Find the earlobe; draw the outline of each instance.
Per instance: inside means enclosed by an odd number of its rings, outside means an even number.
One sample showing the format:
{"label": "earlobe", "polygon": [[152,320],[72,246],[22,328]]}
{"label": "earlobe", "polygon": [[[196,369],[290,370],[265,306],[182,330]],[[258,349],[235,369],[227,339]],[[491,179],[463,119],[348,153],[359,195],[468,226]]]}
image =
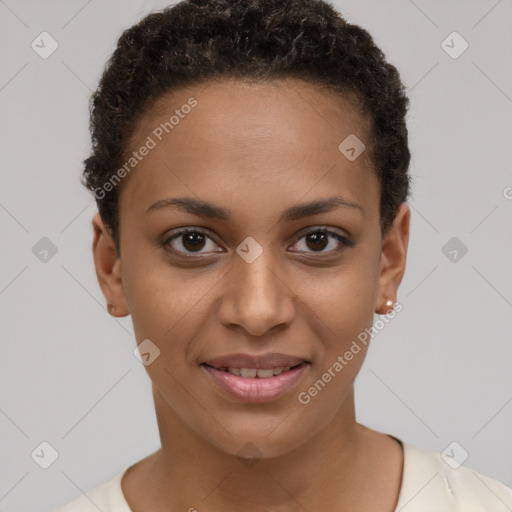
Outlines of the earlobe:
{"label": "earlobe", "polygon": [[392,225],[387,232],[382,244],[381,263],[378,288],[379,288],[375,313],[381,314],[388,314],[392,309],[392,305],[396,303],[397,292],[405,271],[407,251],[409,238],[410,216],[410,208],[406,203],[402,203],[399,208]]}
{"label": "earlobe", "polygon": [[122,284],[121,273],[121,262],[116,250],[115,243],[109,231],[98,213],[93,216],[92,222],[93,230],[93,241],[92,245],[94,264],[99,285],[106,300],[108,313],[114,316],[125,316],[129,314]]}

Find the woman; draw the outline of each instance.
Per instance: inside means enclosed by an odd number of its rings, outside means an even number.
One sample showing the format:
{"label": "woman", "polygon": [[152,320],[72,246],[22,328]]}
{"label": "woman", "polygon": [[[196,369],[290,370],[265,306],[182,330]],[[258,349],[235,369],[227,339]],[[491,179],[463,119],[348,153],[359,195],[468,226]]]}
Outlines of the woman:
{"label": "woman", "polygon": [[132,316],[140,357],[151,380],[162,448],[60,509],[65,512],[94,510],[128,512],[183,510],[310,511],[316,510],[391,511],[505,510],[512,506],[512,489],[430,452],[359,424],[355,419],[354,382],[364,360],[375,313],[391,318],[401,307],[396,297],[405,269],[409,232],[409,153],[405,120],[408,103],[399,75],[363,28],[348,23],[327,3],[317,0],[207,0],[188,0],[150,15],[123,33],[93,97],[91,116],[93,153],[85,162],[84,183],[96,197],[99,213],[94,216],[93,254],[98,279],[111,316]]}

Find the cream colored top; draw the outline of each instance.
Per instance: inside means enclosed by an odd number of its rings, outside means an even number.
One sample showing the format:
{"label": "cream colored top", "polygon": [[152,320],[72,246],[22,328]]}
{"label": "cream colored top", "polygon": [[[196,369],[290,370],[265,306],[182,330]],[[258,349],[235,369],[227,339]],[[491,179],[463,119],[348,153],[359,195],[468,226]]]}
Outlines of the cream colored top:
{"label": "cream colored top", "polygon": [[[502,512],[512,510],[512,489],[498,481],[485,476],[464,466],[460,466],[455,469],[445,462],[440,453],[432,452],[398,440],[402,444],[404,452],[404,462],[401,487],[398,502],[394,512]],[[122,492],[121,480],[126,468],[110,480],[81,495],[55,512],[58,512],[128,512],[132,512]]]}

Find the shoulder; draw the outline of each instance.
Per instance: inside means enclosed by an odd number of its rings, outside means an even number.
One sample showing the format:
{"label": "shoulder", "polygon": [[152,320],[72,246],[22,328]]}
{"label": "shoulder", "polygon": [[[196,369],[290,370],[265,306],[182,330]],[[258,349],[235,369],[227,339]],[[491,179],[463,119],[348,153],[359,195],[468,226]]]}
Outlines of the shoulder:
{"label": "shoulder", "polygon": [[70,502],[66,504],[54,512],[98,512],[99,509],[103,512],[132,512],[127,503],[124,497],[121,486],[121,479],[127,468],[117,474],[111,479],[101,484],[82,494]]}
{"label": "shoulder", "polygon": [[512,489],[492,478],[485,476],[465,466],[459,465],[454,460],[437,452],[434,452],[403,442],[404,452],[404,463],[401,489],[397,506],[395,512],[446,512],[489,512],[510,511],[512,507]]}

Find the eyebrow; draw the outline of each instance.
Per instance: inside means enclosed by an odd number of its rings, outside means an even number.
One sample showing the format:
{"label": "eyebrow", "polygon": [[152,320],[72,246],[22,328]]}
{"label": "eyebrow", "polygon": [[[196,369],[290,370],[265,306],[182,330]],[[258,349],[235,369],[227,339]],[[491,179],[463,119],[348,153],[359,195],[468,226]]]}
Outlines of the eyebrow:
{"label": "eyebrow", "polygon": [[[231,218],[232,212],[228,209],[213,204],[209,202],[189,197],[183,197],[179,198],[170,198],[159,200],[147,208],[146,213],[166,208],[174,207],[195,215],[208,218],[226,221]],[[362,210],[362,207],[358,204],[347,200],[339,196],[335,196],[328,198],[315,200],[311,202],[295,205],[285,210],[281,215],[279,221],[294,221],[302,218],[319,214],[329,212],[341,206]]]}

